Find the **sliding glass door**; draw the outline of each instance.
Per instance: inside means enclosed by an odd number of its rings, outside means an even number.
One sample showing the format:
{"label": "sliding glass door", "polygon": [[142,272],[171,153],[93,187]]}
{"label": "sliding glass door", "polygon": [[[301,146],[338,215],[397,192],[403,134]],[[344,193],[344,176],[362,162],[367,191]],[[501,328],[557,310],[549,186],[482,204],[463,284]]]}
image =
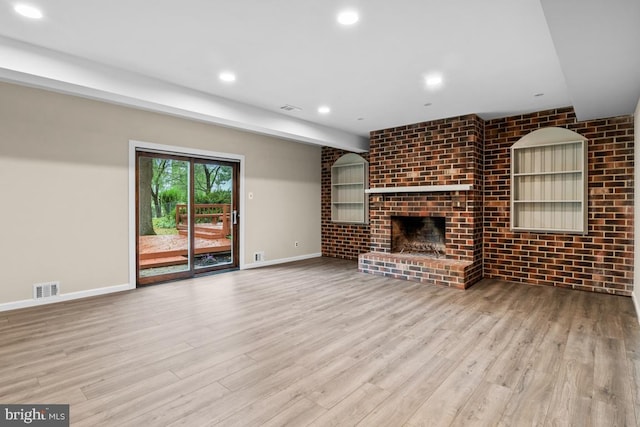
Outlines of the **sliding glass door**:
{"label": "sliding glass door", "polygon": [[136,173],[137,225],[137,283],[141,285],[192,277],[199,274],[238,267],[238,226],[237,205],[238,163],[217,160],[193,158],[155,153],[138,152]]}

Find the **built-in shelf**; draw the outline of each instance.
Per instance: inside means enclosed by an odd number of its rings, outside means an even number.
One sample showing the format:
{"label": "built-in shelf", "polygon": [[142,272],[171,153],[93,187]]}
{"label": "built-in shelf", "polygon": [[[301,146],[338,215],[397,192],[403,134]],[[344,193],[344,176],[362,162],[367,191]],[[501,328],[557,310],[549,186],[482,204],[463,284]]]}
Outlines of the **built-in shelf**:
{"label": "built-in shelf", "polygon": [[335,162],[331,169],[332,181],[331,201],[332,209],[332,221],[343,223],[368,223],[368,199],[365,195],[365,189],[367,188],[368,174],[368,163],[360,156],[353,153],[350,153],[343,156]]}
{"label": "built-in shelf", "polygon": [[514,200],[515,205],[516,204],[521,203],[582,203],[582,200],[551,200],[537,199],[534,199],[530,200]]}
{"label": "built-in shelf", "polygon": [[551,171],[539,172],[517,173],[513,173],[514,177],[519,176],[543,176],[548,175],[569,174],[582,174],[582,170],[568,170],[564,171]]}
{"label": "built-in shelf", "polygon": [[586,139],[573,131],[561,128],[543,128],[526,135],[514,144],[511,149],[511,228],[515,231],[522,231],[572,233],[585,233],[587,229],[587,145]]}
{"label": "built-in shelf", "polygon": [[388,187],[383,187],[366,189],[365,193],[371,194],[390,193],[400,193],[433,192],[467,191],[472,190],[474,185],[470,184],[455,184],[453,185],[438,185],[416,186]]}

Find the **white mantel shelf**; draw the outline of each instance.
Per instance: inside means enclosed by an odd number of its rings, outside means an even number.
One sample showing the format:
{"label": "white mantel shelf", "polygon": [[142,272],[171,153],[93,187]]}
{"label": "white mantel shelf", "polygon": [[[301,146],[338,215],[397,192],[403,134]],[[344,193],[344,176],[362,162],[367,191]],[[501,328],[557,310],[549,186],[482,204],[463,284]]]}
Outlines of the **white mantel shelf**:
{"label": "white mantel shelf", "polygon": [[371,188],[365,190],[365,193],[371,194],[392,193],[406,193],[429,192],[440,192],[463,191],[468,191],[473,188],[473,184],[461,184],[457,185],[438,185],[416,186],[390,187]]}

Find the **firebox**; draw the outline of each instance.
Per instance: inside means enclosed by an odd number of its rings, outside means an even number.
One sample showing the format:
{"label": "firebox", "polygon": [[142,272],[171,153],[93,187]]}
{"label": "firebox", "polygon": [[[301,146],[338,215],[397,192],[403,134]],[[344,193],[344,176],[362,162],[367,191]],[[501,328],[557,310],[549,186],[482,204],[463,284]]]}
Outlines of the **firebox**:
{"label": "firebox", "polygon": [[428,216],[391,216],[391,253],[411,253],[422,254],[439,257],[444,257],[446,254],[446,221],[444,217]]}

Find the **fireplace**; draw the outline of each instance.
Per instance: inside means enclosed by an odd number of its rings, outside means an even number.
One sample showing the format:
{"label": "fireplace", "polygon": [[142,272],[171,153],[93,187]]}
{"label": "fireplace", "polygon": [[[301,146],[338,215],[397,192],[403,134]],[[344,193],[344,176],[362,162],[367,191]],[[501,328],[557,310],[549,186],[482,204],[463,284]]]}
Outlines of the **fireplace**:
{"label": "fireplace", "polygon": [[446,255],[446,222],[444,217],[432,216],[391,216],[391,253],[407,253],[429,255],[427,256],[443,257]]}
{"label": "fireplace", "polygon": [[403,188],[402,191],[386,194],[382,197],[375,197],[370,205],[371,252],[360,254],[358,258],[359,271],[372,274],[460,289],[466,289],[478,280],[481,263],[475,261],[477,253],[481,250],[481,246],[476,244],[476,225],[473,209],[477,204],[471,202],[468,196],[462,209],[456,205],[456,195],[446,191],[432,192],[424,191],[418,192]]}
{"label": "fireplace", "polygon": [[[466,289],[482,277],[483,221],[482,180],[484,127],[482,120],[473,114],[458,117],[385,129],[371,132],[369,159],[369,188],[366,192],[369,198],[369,251],[358,256],[358,269],[363,272],[428,284]],[[505,215],[501,211],[494,215]]]}
{"label": "fireplace", "polygon": [[481,203],[480,195],[471,186],[465,190],[459,185],[452,191],[440,185],[432,189],[427,187],[387,189],[382,195],[372,194],[370,204],[370,215],[371,251],[358,256],[359,271],[377,275],[461,289],[466,289],[481,278]]}

